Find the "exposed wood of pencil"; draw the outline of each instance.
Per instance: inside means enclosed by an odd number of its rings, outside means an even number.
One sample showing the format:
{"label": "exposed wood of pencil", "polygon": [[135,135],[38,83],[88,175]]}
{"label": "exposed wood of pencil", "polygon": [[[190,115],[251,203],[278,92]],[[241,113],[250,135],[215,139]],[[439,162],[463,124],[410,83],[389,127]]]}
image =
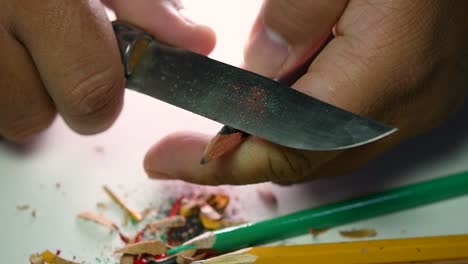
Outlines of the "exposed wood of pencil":
{"label": "exposed wood of pencil", "polygon": [[223,155],[238,146],[248,135],[248,134],[236,129],[228,127],[229,126],[224,126],[217,134],[208,144],[204,151],[203,156],[200,162],[203,165]]}
{"label": "exposed wood of pencil", "polygon": [[114,202],[118,204],[126,213],[130,215],[131,218],[137,221],[141,221],[143,218],[141,214],[137,211],[131,208],[124,202],[122,198],[121,198],[108,187],[109,186],[104,185],[103,188],[104,190]]}
{"label": "exposed wood of pencil", "polygon": [[228,254],[225,259],[221,256],[198,263],[213,264],[223,263],[236,264],[261,264],[266,263],[273,264],[294,263],[349,264],[347,263],[360,264],[391,264],[422,263],[453,264],[468,263],[468,235],[454,235],[450,236],[443,236],[397,239],[375,240],[352,242],[330,243],[288,246],[262,247],[256,247],[238,252],[238,262],[236,259],[236,254]]}

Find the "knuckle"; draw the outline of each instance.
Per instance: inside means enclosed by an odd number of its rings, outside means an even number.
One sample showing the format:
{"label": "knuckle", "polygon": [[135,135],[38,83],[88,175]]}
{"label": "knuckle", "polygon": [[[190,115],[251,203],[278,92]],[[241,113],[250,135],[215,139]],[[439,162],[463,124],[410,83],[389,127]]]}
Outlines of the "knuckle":
{"label": "knuckle", "polygon": [[5,125],[2,135],[6,138],[15,142],[23,142],[29,139],[33,136],[47,129],[52,123],[54,119],[55,115],[53,111],[42,111],[32,115],[18,117],[10,122],[10,123]]}
{"label": "knuckle", "polygon": [[[123,89],[123,76],[113,67],[102,67],[92,70],[87,70],[72,82],[70,88],[71,90],[66,102],[65,102],[68,114],[72,117],[82,119],[82,118],[86,119],[100,116],[108,110],[108,109],[113,107],[116,101],[116,97],[120,94],[120,89]],[[82,72],[84,68],[79,67]]]}
{"label": "knuckle", "polygon": [[297,151],[293,151],[283,148],[281,148],[274,153],[270,152],[267,159],[268,161],[268,170],[267,175],[269,180],[276,183],[287,184],[302,182],[306,180],[309,173],[310,173],[312,166],[310,159],[303,155]]}

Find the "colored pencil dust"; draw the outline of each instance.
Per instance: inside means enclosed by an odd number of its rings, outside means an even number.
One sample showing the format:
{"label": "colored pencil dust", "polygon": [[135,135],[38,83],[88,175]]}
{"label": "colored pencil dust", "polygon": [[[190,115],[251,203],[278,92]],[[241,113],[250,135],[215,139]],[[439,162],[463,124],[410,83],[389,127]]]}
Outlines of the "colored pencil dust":
{"label": "colored pencil dust", "polygon": [[203,157],[200,162],[202,165],[206,164],[210,161],[219,157],[238,146],[248,135],[248,134],[239,130],[232,128],[228,126],[224,126],[217,134],[208,144],[203,154]]}

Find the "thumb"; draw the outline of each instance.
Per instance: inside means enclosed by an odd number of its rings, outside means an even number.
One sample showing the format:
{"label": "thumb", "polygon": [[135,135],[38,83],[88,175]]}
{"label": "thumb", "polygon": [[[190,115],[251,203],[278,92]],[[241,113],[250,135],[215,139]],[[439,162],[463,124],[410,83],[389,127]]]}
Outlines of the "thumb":
{"label": "thumb", "polygon": [[346,6],[348,0],[339,0],[335,1],[319,0],[290,1],[286,0],[265,0],[257,19],[251,32],[250,38],[244,50],[244,66],[246,69],[271,78],[277,78],[287,74],[306,61],[321,45],[327,37]]}
{"label": "thumb", "polygon": [[174,46],[187,49],[205,55],[211,52],[215,45],[216,39],[214,31],[206,26],[197,24],[191,21],[182,15],[179,10],[183,8],[182,4],[176,0],[135,0],[131,1],[125,0],[105,0],[102,2],[112,9],[113,9],[119,19],[132,23],[146,30],[153,35],[159,40]]}

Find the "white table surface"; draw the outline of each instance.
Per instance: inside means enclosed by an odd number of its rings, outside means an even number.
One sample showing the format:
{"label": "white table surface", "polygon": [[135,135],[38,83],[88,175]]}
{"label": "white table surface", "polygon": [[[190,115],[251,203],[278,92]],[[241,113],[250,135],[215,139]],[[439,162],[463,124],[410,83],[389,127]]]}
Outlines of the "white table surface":
{"label": "white table surface", "polygon": [[[89,263],[98,263],[95,257],[109,256],[113,248],[120,244],[116,236],[97,226],[76,220],[76,214],[84,210],[96,211],[96,203],[109,200],[100,188],[105,183],[121,193],[126,194],[129,202],[137,208],[163,203],[168,197],[199,187],[179,182],[161,182],[148,179],[142,168],[142,157],[151,144],[170,132],[189,129],[202,132],[215,133],[222,125],[133,92],[126,93],[124,110],[115,125],[104,133],[94,136],[80,136],[68,129],[59,118],[52,127],[31,144],[21,147],[0,143],[0,207],[2,214],[0,221],[1,232],[0,255],[3,263],[27,263],[28,254],[46,249],[61,249],[65,256],[74,256]],[[439,129],[403,144],[357,172],[350,175],[320,180],[316,182],[288,187],[271,186],[272,190],[278,195],[279,205],[276,210],[266,207],[258,197],[254,186],[232,187],[226,186],[218,187],[229,193],[237,194],[239,200],[236,205],[246,219],[257,220],[366,193],[468,169],[468,124],[466,120],[468,105]],[[357,228],[375,228],[378,232],[377,238],[383,238],[462,233],[468,233],[468,197],[462,197],[419,208],[337,227],[315,238],[308,234],[288,241],[292,243],[309,243],[347,240],[339,236],[337,230]],[[255,9],[246,12],[242,23],[227,23],[236,17],[234,12],[227,12],[223,15],[204,11],[202,7],[232,9],[236,7],[240,9],[252,3],[248,1],[222,1],[218,2],[205,0],[197,2],[199,6],[193,15],[208,23],[213,23],[218,33],[223,30],[219,37],[219,46],[211,56],[232,64],[238,64],[241,53],[241,43],[232,44],[244,40]],[[17,211],[16,205],[27,204],[38,210],[34,219],[29,211]],[[113,206],[105,213],[119,220],[121,216],[119,209]],[[253,6],[258,8],[258,0]]]}

